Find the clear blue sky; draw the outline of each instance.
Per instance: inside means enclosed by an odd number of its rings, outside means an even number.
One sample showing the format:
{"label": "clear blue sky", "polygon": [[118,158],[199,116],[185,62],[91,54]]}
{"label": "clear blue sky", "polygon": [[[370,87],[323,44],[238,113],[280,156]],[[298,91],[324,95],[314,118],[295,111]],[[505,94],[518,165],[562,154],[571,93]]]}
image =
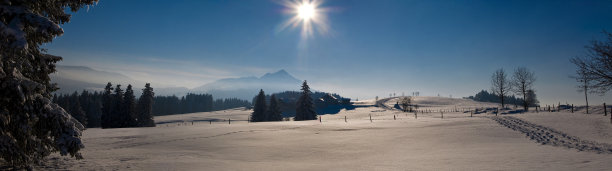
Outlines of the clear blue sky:
{"label": "clear blue sky", "polygon": [[[470,1],[352,0],[323,0],[330,32],[323,34],[316,33],[305,41],[301,36],[299,28],[278,29],[291,15],[282,12],[287,8],[277,1],[257,0],[235,0],[215,1],[101,0],[97,5],[77,12],[69,23],[64,25],[65,34],[46,46],[51,53],[65,57],[59,65],[81,65],[103,70],[120,72],[134,78],[178,86],[194,87],[220,78],[263,75],[283,68],[299,79],[307,79],[314,89],[334,92],[348,97],[364,99],[404,92],[420,91],[421,95],[462,97],[472,95],[482,89],[490,90],[490,77],[494,70],[502,67],[510,72],[520,65],[534,70],[538,79],[534,87],[542,103],[568,102],[582,105],[584,99],[576,90],[576,82],[568,77],[575,72],[569,58],[585,54],[584,46],[591,40],[603,38],[602,30],[612,31],[612,1]],[[593,95],[591,99],[596,103],[610,97]]]}

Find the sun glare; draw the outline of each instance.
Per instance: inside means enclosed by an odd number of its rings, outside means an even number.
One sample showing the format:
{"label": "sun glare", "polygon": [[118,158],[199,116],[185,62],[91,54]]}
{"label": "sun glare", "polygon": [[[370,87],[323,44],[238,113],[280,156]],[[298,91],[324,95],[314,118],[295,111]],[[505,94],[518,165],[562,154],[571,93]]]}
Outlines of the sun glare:
{"label": "sun glare", "polygon": [[282,3],[286,7],[285,13],[293,15],[290,19],[283,23],[281,29],[283,30],[288,27],[294,28],[301,27],[302,38],[307,38],[313,35],[315,31],[321,34],[325,34],[328,30],[328,26],[325,14],[326,10],[325,8],[321,8],[320,6],[322,2],[321,0],[287,0]]}
{"label": "sun glare", "polygon": [[309,20],[314,17],[315,13],[315,7],[313,5],[309,4],[302,4],[302,5],[298,7],[298,13],[299,17],[303,19],[304,20]]}

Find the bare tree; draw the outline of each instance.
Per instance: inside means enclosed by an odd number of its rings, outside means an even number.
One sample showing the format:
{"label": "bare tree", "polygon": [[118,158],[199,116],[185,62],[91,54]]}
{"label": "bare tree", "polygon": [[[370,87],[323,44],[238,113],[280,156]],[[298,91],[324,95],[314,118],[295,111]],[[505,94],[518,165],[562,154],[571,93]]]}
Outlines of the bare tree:
{"label": "bare tree", "polygon": [[[576,76],[571,76],[571,78],[577,79],[575,80],[581,84],[578,87],[578,92],[584,92],[586,105],[586,113],[589,114],[588,107],[589,106],[588,99],[588,93],[593,92],[590,85],[592,80],[591,76],[588,73],[587,75],[587,71],[582,68],[578,67],[576,71]],[[572,59],[572,62],[574,62],[574,59]]]}
{"label": "bare tree", "polygon": [[533,83],[536,79],[534,73],[528,69],[524,67],[520,67],[515,70],[515,71],[512,77],[512,82],[511,82],[513,89],[514,87],[513,91],[518,95],[522,96],[523,98],[523,106],[525,111],[528,111],[529,104],[527,100],[528,90],[532,90]]}
{"label": "bare tree", "polygon": [[404,112],[408,112],[406,111],[412,112],[412,106],[411,108],[412,102],[412,97],[410,96],[406,97],[403,97],[401,98],[399,103],[401,106]]}
{"label": "bare tree", "polygon": [[511,89],[511,86],[508,81],[506,72],[502,68],[495,71],[491,78],[492,88],[492,93],[499,96],[503,109],[505,106],[505,98]]}
{"label": "bare tree", "polygon": [[585,84],[588,85],[587,90],[604,94],[612,88],[612,34],[604,31],[608,38],[604,41],[593,40],[590,45],[585,47],[587,50],[587,54],[583,57],[576,57],[569,60],[576,65],[578,69],[577,70],[579,77],[587,78],[587,81],[579,80]]}

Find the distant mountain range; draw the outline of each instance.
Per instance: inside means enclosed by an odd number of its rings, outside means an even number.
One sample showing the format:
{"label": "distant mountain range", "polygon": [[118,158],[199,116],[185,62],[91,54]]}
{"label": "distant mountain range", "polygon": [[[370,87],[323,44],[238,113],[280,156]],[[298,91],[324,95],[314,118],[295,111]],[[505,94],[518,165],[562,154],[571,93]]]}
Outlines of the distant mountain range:
{"label": "distant mountain range", "polygon": [[193,92],[204,92],[212,94],[216,98],[227,98],[236,97],[241,99],[250,100],[262,89],[267,93],[273,93],[299,89],[301,85],[301,81],[292,76],[284,70],[280,70],[273,73],[268,73],[259,78],[255,77],[249,77],[233,78],[223,79],[192,89]]}
{"label": "distant mountain range", "polygon": [[[173,95],[182,96],[188,93],[205,93],[212,94],[215,99],[220,98],[232,98],[234,97],[251,101],[261,88],[268,94],[286,91],[299,90],[301,85],[301,80],[297,79],[283,69],[273,73],[268,73],[258,78],[253,76],[249,77],[233,78],[222,79],[191,89],[183,87],[173,87],[159,88],[153,85],[156,95]],[[75,91],[79,92],[83,90],[98,91],[102,90],[109,81],[115,84],[123,84],[122,88],[126,88],[127,84],[132,84],[136,94],[140,94],[141,88],[144,87],[145,82],[138,81],[122,74],[111,72],[95,70],[91,68],[82,66],[57,66],[57,72],[51,75],[52,82],[57,83],[60,88],[56,93],[61,94],[73,93]]]}

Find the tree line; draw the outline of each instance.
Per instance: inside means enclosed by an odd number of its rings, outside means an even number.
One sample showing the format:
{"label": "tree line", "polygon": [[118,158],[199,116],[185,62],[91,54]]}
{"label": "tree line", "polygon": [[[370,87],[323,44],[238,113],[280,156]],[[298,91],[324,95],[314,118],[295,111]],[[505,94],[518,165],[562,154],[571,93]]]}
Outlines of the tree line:
{"label": "tree line", "polygon": [[[349,110],[354,108],[350,102],[350,98],[346,98],[334,93],[318,92],[311,92],[310,96],[313,100],[315,110],[317,114],[337,114],[340,110],[345,109]],[[303,93],[302,91],[283,91],[285,92],[273,93],[273,94],[278,101],[283,117],[294,117],[296,113],[297,105],[297,101],[299,100]],[[266,102],[268,105],[271,101],[271,97],[272,93],[265,96]],[[257,101],[257,95],[253,97],[253,102]]]}
{"label": "tree line", "polygon": [[[486,102],[501,103],[501,99],[498,95],[491,93],[486,90],[482,90],[473,96],[466,97],[469,99],[471,99],[475,101]],[[523,99],[522,98],[518,98],[514,95],[510,96],[508,96],[504,97],[505,103],[507,104],[511,104],[518,105],[523,103]],[[527,97],[532,97],[532,99],[527,101],[531,102],[529,103],[529,107],[536,107],[539,103],[535,94],[535,92],[531,91],[529,91]]]}
{"label": "tree line", "polygon": [[[259,94],[255,97],[254,102],[253,112],[250,117],[250,122],[276,121],[281,121],[283,118],[280,104],[275,94],[272,94],[269,101],[270,105],[266,105],[266,96],[263,90],[260,90]],[[296,114],[294,118],[295,121],[306,120],[317,120],[318,116],[315,110],[313,99],[311,95],[312,93],[305,80],[302,85],[301,92],[296,104]]]}
{"label": "tree line", "polygon": [[196,94],[190,93],[180,98],[174,95],[172,96],[156,96],[155,103],[153,107],[153,115],[158,116],[177,114],[200,112],[207,112],[242,107],[249,107],[252,105],[249,101],[236,98],[231,98],[219,99],[213,100],[213,96],[209,94]]}
{"label": "tree line", "polygon": [[491,93],[497,96],[503,109],[508,102],[507,97],[513,93],[523,97],[518,99],[526,112],[527,110],[528,112],[529,106],[539,103],[536,97],[535,91],[533,88],[533,84],[536,80],[534,72],[524,67],[517,67],[510,79],[508,75],[503,68],[497,69],[491,77]]}
{"label": "tree line", "polygon": [[146,85],[141,95],[137,102],[131,85],[128,85],[125,92],[121,89],[121,85],[118,83],[114,89],[110,81],[106,86],[102,94],[102,112],[100,120],[100,124],[102,128],[113,128],[136,127],[154,127],[155,125],[152,113],[152,109],[154,94],[153,89],[148,82]]}
{"label": "tree line", "polygon": [[154,108],[154,115],[159,116],[177,114],[213,111],[213,96],[209,94],[196,94],[190,93],[182,97],[172,96],[163,96],[157,97],[155,103]]}
{"label": "tree line", "polygon": [[152,111],[154,96],[153,88],[147,82],[140,98],[136,99],[131,85],[128,85],[125,92],[121,89],[121,85],[117,85],[114,89],[109,81],[104,90],[105,91],[99,93],[95,91],[91,93],[84,89],[80,95],[76,92],[70,95],[55,95],[52,100],[63,108],[82,124],[89,128],[99,127],[106,128],[139,127],[154,127],[155,125],[153,118]]}
{"label": "tree line", "polygon": [[[80,93],[76,92],[68,94],[55,95],[52,101],[56,103],[84,126],[90,128],[101,127],[105,128],[120,127],[154,126],[153,118],[147,119],[149,112],[154,116],[159,116],[177,114],[222,110],[240,107],[250,107],[252,102],[236,98],[217,99],[213,101],[213,96],[209,94],[188,94],[182,97],[172,96],[154,96],[153,90],[148,83],[142,93],[147,93],[144,100],[142,96],[135,100],[131,85],[124,92],[119,84],[113,88],[112,84],[107,86],[103,92],[99,92],[95,91],[91,92],[84,90]],[[102,119],[103,113],[108,113],[105,115],[104,126]],[[146,123],[140,123],[140,121],[146,121]],[[150,91],[147,88],[149,85]],[[105,103],[109,105],[104,106]]]}

